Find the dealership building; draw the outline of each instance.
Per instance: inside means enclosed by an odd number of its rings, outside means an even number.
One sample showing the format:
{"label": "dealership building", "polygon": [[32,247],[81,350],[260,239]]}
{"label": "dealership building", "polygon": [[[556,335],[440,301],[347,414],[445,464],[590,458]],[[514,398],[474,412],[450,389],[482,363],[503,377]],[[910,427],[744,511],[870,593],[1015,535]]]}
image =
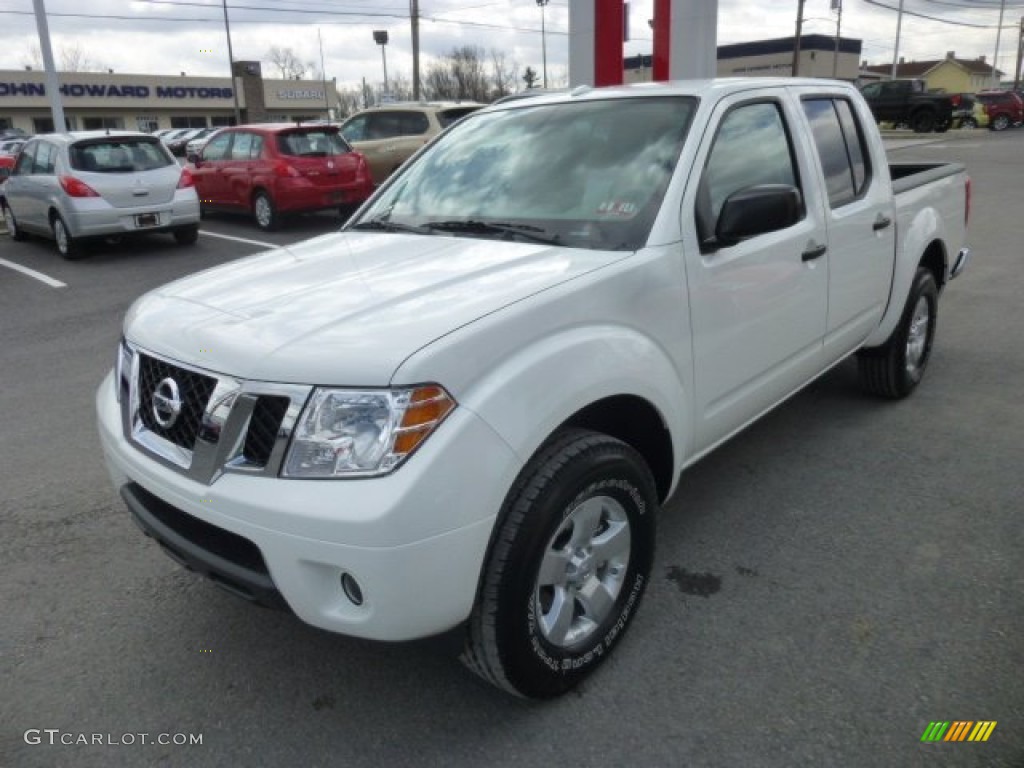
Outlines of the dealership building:
{"label": "dealership building", "polygon": [[[234,125],[236,95],[242,123],[322,119],[340,103],[334,81],[263,79],[259,62],[239,61],[234,64],[234,83],[231,78],[145,75],[86,72],[57,73],[68,130],[116,129],[152,131],[159,129]],[[19,128],[30,134],[52,132],[53,125],[44,72],[29,70],[0,70],[0,128]]]}

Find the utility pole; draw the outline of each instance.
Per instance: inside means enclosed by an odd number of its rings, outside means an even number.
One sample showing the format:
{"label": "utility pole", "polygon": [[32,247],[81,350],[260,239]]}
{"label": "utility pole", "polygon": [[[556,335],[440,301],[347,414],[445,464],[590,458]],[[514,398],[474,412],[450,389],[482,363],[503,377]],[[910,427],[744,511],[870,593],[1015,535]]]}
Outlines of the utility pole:
{"label": "utility pole", "polygon": [[995,90],[999,88],[998,61],[999,50],[1006,3],[1006,0],[1001,0],[999,20],[997,27],[997,35],[992,65],[992,86]]}
{"label": "utility pole", "polygon": [[419,101],[421,97],[420,86],[419,36],[419,11],[418,0],[410,0],[411,34],[413,63],[412,61],[413,101]]}
{"label": "utility pole", "polygon": [[1020,23],[1017,58],[1013,86],[1014,90],[1019,89],[1021,83],[1022,65],[1024,62],[1024,17],[1022,17]]}
{"label": "utility pole", "polygon": [[33,0],[35,14],[45,72],[46,91],[50,101],[52,118],[55,132],[61,133],[68,130],[64,114],[58,79],[53,58],[47,21],[44,0]]}
{"label": "utility pole", "polygon": [[233,99],[235,125],[241,125],[241,118],[236,84],[235,80],[233,55],[227,7],[227,0],[223,0],[223,11],[229,58],[229,66],[231,77],[231,88]]}
{"label": "utility pole", "polygon": [[898,63],[899,45],[901,32],[902,20],[904,4],[904,0],[900,0],[899,4],[896,36],[894,50],[894,54],[890,77],[891,81],[896,79],[898,71]]}
{"label": "utility pole", "polygon": [[548,85],[547,77],[546,54],[546,39],[545,16],[545,8],[550,0],[536,0],[537,4],[541,8],[542,26],[542,63],[543,61],[542,78],[543,88],[547,89]]}
{"label": "utility pole", "polygon": [[798,0],[798,10],[797,14],[792,67],[792,76],[795,77],[799,76],[799,63],[801,47],[801,40],[803,16],[805,0]]}
{"label": "utility pole", "polygon": [[836,27],[836,35],[834,53],[832,78],[835,79],[838,77],[838,64],[840,49],[841,21],[842,21],[842,0],[832,0],[832,9],[838,12]]}

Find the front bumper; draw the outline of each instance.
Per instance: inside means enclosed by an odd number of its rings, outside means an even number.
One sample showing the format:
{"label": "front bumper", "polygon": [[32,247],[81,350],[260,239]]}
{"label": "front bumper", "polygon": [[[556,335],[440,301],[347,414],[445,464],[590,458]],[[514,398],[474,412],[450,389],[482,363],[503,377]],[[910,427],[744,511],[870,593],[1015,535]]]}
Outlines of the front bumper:
{"label": "front bumper", "polygon": [[[125,437],[110,375],[97,392],[98,425],[104,454],[114,486],[121,491],[137,522],[176,559],[243,597],[265,604],[285,603],[302,621],[334,632],[378,640],[397,641],[438,634],[462,622],[470,614],[497,511],[521,466],[513,452],[488,426],[465,408],[458,408],[418,451],[393,474],[376,478],[345,480],[299,480],[226,473],[207,486],[155,460]],[[341,586],[345,573],[358,583],[363,600],[357,605]]]}

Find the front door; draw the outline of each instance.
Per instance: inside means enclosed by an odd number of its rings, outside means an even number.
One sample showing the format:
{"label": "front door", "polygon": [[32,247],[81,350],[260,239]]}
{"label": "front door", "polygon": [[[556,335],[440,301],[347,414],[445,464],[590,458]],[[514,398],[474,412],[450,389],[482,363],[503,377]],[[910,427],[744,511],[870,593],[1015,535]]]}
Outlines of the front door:
{"label": "front door", "polygon": [[[791,393],[819,370],[827,310],[828,258],[820,185],[806,182],[813,178],[806,139],[790,128],[800,117],[797,104],[779,97],[777,89],[761,96],[746,93],[720,103],[710,121],[684,201],[684,231],[694,232],[697,238],[684,241],[693,344],[696,452],[706,450]],[[801,190],[804,211],[799,221],[785,229],[758,235],[724,248],[713,243],[715,225],[725,199],[737,191],[763,184],[785,184]]]}

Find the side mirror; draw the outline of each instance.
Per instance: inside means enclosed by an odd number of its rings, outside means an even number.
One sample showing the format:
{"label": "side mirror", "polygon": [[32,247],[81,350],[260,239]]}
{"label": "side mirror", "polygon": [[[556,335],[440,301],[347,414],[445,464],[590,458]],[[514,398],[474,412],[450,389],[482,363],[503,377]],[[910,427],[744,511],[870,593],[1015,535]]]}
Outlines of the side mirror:
{"label": "side mirror", "polygon": [[714,245],[718,247],[730,246],[754,236],[787,228],[799,221],[803,213],[802,195],[796,187],[782,184],[762,184],[742,189],[729,196],[723,204],[715,229]]}
{"label": "side mirror", "polygon": [[187,155],[187,161],[192,164],[196,167],[200,167],[201,162],[201,158],[199,154],[195,153],[191,153]]}

